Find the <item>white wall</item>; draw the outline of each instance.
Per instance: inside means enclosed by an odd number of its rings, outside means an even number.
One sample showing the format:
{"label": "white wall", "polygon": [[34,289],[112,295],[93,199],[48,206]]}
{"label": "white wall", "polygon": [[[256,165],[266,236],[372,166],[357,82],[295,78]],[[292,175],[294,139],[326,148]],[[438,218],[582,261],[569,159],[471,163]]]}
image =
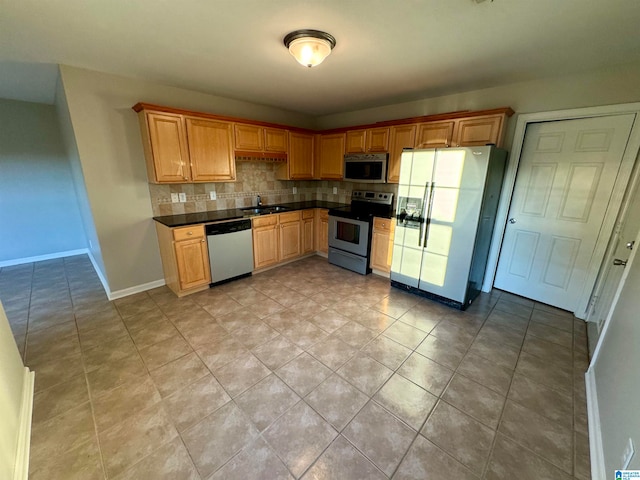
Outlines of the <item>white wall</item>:
{"label": "white wall", "polygon": [[[28,376],[17,348],[8,320],[0,302],[0,437],[0,479],[6,479],[21,478],[13,474],[17,471],[24,471],[26,479],[26,468],[28,464],[28,430],[31,419],[30,415],[33,387],[33,375]],[[25,397],[25,388],[30,389],[29,395]],[[28,405],[24,402],[28,400]]]}
{"label": "white wall", "polygon": [[[593,106],[635,102],[640,101],[640,62],[575,75],[524,82],[445,96],[326,116],[317,119],[318,128],[324,129],[370,123],[380,121],[464,110],[480,110],[508,106],[518,114],[558,110]],[[505,148],[510,149],[516,122],[511,119],[505,139]]]}
{"label": "white wall", "polygon": [[86,244],[71,173],[70,163],[66,155],[57,121],[55,107],[48,105],[0,99],[0,262],[14,261],[31,257],[56,254],[85,248]]}
{"label": "white wall", "polygon": [[55,95],[55,106],[57,117],[65,152],[70,164],[72,180],[80,216],[81,225],[86,239],[86,245],[92,257],[99,276],[106,280],[106,273],[99,242],[87,193],[84,176],[72,125],[65,93],[62,87],[62,83],[59,78]]}
{"label": "white wall", "polygon": [[131,108],[137,101],[232,116],[306,127],[313,126],[313,119],[303,115],[263,106],[150,83],[138,80],[64,66],[60,66],[60,73],[87,193],[88,200],[104,263],[104,271],[111,293],[163,280],[163,274],[154,224],[140,133],[136,114]]}
{"label": "white wall", "polygon": [[[636,453],[628,469],[640,469],[640,350],[639,345],[640,335],[640,258],[636,251],[625,272],[626,280],[619,294],[618,300],[590,367],[595,379],[604,458],[604,472],[608,475],[613,475],[614,469],[621,469],[621,455],[629,438],[633,439]],[[640,244],[640,235],[636,240],[636,246]]]}

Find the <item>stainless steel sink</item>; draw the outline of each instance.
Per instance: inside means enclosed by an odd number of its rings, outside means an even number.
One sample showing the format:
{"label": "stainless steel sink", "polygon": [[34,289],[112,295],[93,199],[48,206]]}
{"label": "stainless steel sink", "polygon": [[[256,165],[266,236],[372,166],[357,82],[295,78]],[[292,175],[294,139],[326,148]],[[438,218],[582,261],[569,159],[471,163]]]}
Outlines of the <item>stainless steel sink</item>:
{"label": "stainless steel sink", "polygon": [[242,211],[247,213],[254,214],[269,213],[269,209],[267,209],[260,207],[252,207],[248,208],[243,208],[241,209]]}
{"label": "stainless steel sink", "polygon": [[260,215],[274,213],[291,210],[287,207],[281,206],[262,206],[260,207],[253,207],[241,208],[242,211],[248,214]]}

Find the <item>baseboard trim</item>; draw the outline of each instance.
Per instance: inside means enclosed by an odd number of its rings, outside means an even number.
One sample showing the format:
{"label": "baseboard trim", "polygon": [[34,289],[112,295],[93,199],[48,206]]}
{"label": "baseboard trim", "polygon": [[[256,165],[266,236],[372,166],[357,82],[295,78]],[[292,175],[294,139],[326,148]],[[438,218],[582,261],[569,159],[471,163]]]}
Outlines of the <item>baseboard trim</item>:
{"label": "baseboard trim", "polygon": [[87,248],[81,249],[65,251],[42,255],[17,259],[2,261],[0,261],[0,267],[5,267],[29,263],[60,258],[84,254],[88,252]]}
{"label": "baseboard trim", "polygon": [[28,480],[30,451],[31,426],[32,420],[34,389],[35,373],[30,371],[28,367],[24,367],[24,374],[21,409],[17,449],[15,464],[13,480]]}
{"label": "baseboard trim", "polygon": [[109,300],[111,300],[111,291],[109,287],[108,283],[91,251],[87,250],[86,252],[101,283]]}
{"label": "baseboard trim", "polygon": [[591,468],[591,478],[594,480],[603,480],[607,478],[605,469],[604,454],[602,440],[602,435],[595,378],[592,368],[589,368],[585,374],[586,393],[587,399],[588,422],[590,450]]}
{"label": "baseboard trim", "polygon": [[117,299],[145,291],[163,286],[167,283],[162,279],[158,280],[120,290],[111,292],[107,292],[109,300],[113,300]]}

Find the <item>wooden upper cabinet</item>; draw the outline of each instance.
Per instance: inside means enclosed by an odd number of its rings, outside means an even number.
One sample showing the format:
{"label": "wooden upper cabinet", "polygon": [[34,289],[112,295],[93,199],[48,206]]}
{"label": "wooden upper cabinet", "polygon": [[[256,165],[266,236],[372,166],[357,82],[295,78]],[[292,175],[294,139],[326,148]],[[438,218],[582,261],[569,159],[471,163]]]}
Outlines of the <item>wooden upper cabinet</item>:
{"label": "wooden upper cabinet", "polygon": [[387,127],[383,128],[373,128],[367,130],[366,139],[366,151],[371,153],[380,152],[388,152],[389,146],[389,141],[390,129]]}
{"label": "wooden upper cabinet", "polygon": [[278,179],[291,180],[306,180],[313,179],[314,175],[314,136],[310,134],[295,132],[290,132],[289,137],[289,152],[287,164],[281,166],[278,170],[276,175]]}
{"label": "wooden upper cabinet", "polygon": [[236,151],[245,152],[254,152],[259,153],[263,156],[270,153],[281,154],[286,154],[288,150],[288,131],[283,129],[265,127],[256,125],[236,123],[234,126],[234,143]]}
{"label": "wooden upper cabinet", "polygon": [[322,179],[343,180],[345,144],[345,133],[334,134],[320,135],[319,140],[317,164],[317,178]]}
{"label": "wooden upper cabinet", "polygon": [[401,158],[402,150],[406,148],[414,148],[416,140],[416,125],[403,125],[391,127],[389,155],[387,171],[387,183],[399,183]]}
{"label": "wooden upper cabinet", "polygon": [[139,116],[149,180],[153,183],[183,183],[191,179],[190,174],[186,133],[182,116],[173,114],[141,111]]}
{"label": "wooden upper cabinet", "polygon": [[489,144],[501,145],[504,131],[505,113],[498,115],[494,115],[482,116],[460,119],[456,121],[453,146],[481,146]]}
{"label": "wooden upper cabinet", "polygon": [[264,148],[265,152],[287,153],[288,149],[288,139],[287,130],[271,128],[264,128]]}
{"label": "wooden upper cabinet", "polygon": [[252,125],[235,123],[234,128],[234,144],[236,150],[261,152],[264,151],[264,131],[263,127]]}
{"label": "wooden upper cabinet", "polygon": [[430,122],[418,124],[417,136],[415,144],[415,148],[431,148],[448,147],[452,145],[452,140],[454,133],[455,121],[444,121],[440,122]]}
{"label": "wooden upper cabinet", "polygon": [[366,150],[366,129],[361,129],[359,130],[350,130],[346,132],[345,153],[364,153]]}
{"label": "wooden upper cabinet", "polygon": [[235,160],[232,148],[232,123],[192,117],[185,118],[187,132],[189,155],[191,162],[191,174],[193,182],[204,182],[231,181],[235,180]]}
{"label": "wooden upper cabinet", "polygon": [[389,147],[389,133],[390,129],[387,127],[351,130],[346,132],[346,142],[345,153],[364,153],[387,152]]}

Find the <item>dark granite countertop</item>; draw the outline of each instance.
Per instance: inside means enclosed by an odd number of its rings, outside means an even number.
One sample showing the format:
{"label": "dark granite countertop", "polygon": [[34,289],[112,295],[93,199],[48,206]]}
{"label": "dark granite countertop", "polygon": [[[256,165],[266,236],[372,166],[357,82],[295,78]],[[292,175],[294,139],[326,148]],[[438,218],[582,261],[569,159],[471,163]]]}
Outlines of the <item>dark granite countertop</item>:
{"label": "dark granite countertop", "polygon": [[[249,213],[237,208],[235,209],[219,210],[194,213],[160,216],[153,217],[154,220],[169,227],[177,227],[202,223],[208,223],[253,217],[258,215]],[[311,201],[280,203],[275,205],[287,207],[288,211],[294,211],[315,208],[332,209],[347,206],[347,204],[317,200]],[[271,205],[263,205],[263,207],[268,207]]]}

